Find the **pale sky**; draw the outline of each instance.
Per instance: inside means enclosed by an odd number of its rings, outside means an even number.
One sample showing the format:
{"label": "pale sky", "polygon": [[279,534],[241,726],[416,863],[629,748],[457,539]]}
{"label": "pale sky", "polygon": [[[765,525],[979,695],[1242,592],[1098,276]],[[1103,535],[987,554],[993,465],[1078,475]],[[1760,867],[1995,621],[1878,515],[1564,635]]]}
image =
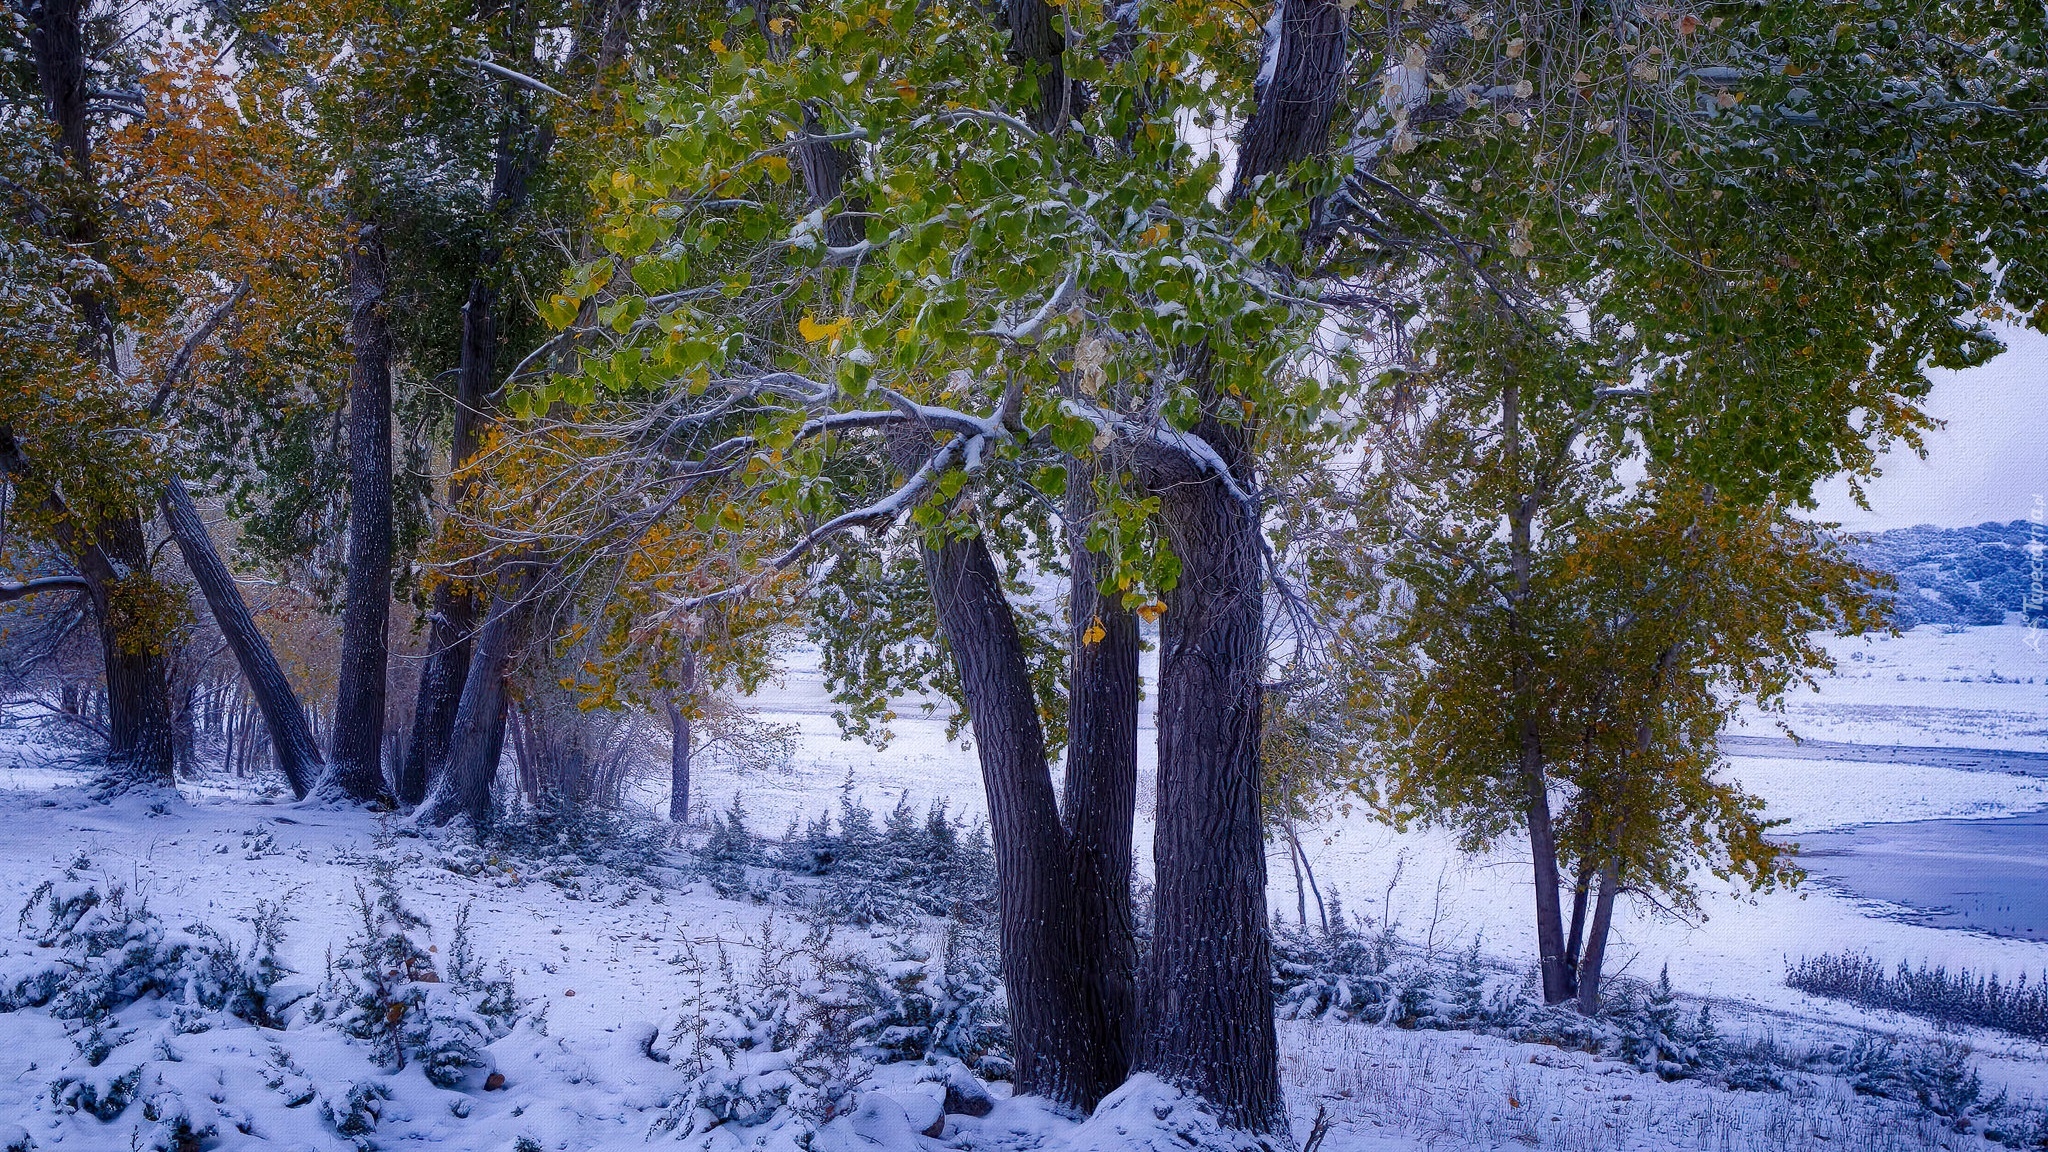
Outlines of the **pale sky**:
{"label": "pale sky", "polygon": [[1851,531],[1870,531],[1924,524],[1950,527],[2028,519],[2037,496],[2048,506],[2048,336],[2026,329],[2003,331],[2008,350],[1985,366],[1961,372],[1936,371],[1928,410],[1947,425],[1925,437],[1928,457],[1921,461],[1906,447],[1894,450],[1881,461],[1883,474],[1865,486],[1873,509],[1867,512],[1855,506],[1845,481],[1832,481],[1819,489],[1818,519],[1837,521]]}

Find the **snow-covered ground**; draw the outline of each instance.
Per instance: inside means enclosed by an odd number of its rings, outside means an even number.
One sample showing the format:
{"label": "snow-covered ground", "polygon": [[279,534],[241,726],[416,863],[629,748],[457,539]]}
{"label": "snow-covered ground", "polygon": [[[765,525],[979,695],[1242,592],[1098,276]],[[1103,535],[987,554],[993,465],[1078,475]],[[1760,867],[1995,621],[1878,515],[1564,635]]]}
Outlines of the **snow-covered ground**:
{"label": "snow-covered ground", "polygon": [[[34,952],[11,911],[83,853],[93,874],[127,883],[167,920],[203,919],[233,933],[261,900],[284,900],[292,916],[282,958],[313,979],[349,933],[356,882],[376,847],[396,859],[406,900],[435,925],[439,947],[465,905],[481,955],[506,961],[521,995],[546,1008],[546,1035],[526,1025],[491,1049],[505,1086],[448,1090],[403,1073],[372,1137],[379,1146],[509,1150],[522,1136],[549,1150],[641,1146],[660,1107],[681,1089],[680,1073],[644,1054],[646,1037],[692,1012],[691,987],[672,960],[721,941],[742,957],[769,911],[720,898],[701,882],[648,883],[593,870],[548,882],[503,863],[478,869],[454,842],[399,835],[366,813],[303,810],[222,786],[170,800],[85,804],[46,729],[20,722],[0,733],[0,965]],[[1286,1084],[1297,1137],[1306,1137],[1320,1106],[1335,1122],[1322,1148],[1404,1152],[1420,1148],[1956,1148],[1986,1146],[1829,1088],[1796,1098],[1666,1083],[1594,1057],[1462,1033],[1413,1033],[1357,1025],[1288,1023],[1282,1027]],[[1786,960],[1841,949],[2015,973],[2048,970],[2048,946],[1907,924],[1837,891],[1817,888],[1752,897],[1710,894],[1703,923],[1682,925],[1632,905],[1619,917],[1614,955],[1627,973],[1651,977],[1666,964],[1680,990],[1716,999],[1732,1027],[1796,1037],[1847,1024],[1924,1033],[1924,1026],[1804,996],[1782,986]],[[1797,706],[1795,725],[1804,736],[1900,744],[2048,748],[2048,662],[2012,627],[1852,643],[1864,656]],[[1529,954],[1527,863],[1513,851],[1467,860],[1437,833],[1396,834],[1356,814],[1323,829],[1308,847],[1325,894],[1341,889],[1347,908],[1398,921],[1405,936],[1454,947],[1478,935],[1487,953],[1518,964]],[[741,793],[756,829],[768,832],[833,806],[845,781],[883,810],[904,793],[919,807],[942,796],[969,814],[982,808],[973,753],[944,740],[942,719],[906,709],[889,750],[840,741],[815,674],[799,668],[759,700],[770,718],[802,727],[801,751],[785,772],[743,779],[713,764],[700,769],[702,802],[716,810]],[[2048,808],[2048,780],[1947,768],[1758,757],[1735,760],[1735,772],[1798,832],[1944,816],[1986,816]],[[178,1060],[151,1064],[188,1099],[249,1110],[249,1134],[223,1122],[213,1147],[349,1148],[313,1108],[286,1109],[259,1073],[274,1035],[240,1026],[167,1040]],[[60,1024],[39,1010],[0,1015],[0,1141],[16,1123],[45,1149],[128,1148],[137,1115],[111,1125],[52,1107],[47,1084],[74,1051]],[[890,1148],[1119,1147],[1115,1120],[1077,1128],[1024,1102],[1003,1102],[985,1121],[952,1117],[942,1138],[891,1135]],[[1974,1036],[1988,1083],[2048,1097],[2048,1056],[2038,1044]],[[367,1075],[366,1057],[329,1037],[290,1049],[309,1078]],[[1296,901],[1283,857],[1274,859],[1272,905],[1291,913]],[[1118,1118],[1154,1113],[1172,1102],[1159,1092],[1129,1101]],[[865,1113],[868,1134],[897,1132],[889,1104]],[[641,794],[651,809],[666,804],[661,784]]]}

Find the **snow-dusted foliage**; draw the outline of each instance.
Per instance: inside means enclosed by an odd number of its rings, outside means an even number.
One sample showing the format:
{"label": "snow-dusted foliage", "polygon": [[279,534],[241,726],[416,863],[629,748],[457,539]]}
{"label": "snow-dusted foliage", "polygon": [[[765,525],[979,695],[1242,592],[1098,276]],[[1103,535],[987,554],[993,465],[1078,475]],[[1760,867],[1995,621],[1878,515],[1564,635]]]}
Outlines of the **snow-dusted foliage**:
{"label": "snow-dusted foliage", "polygon": [[207,1026],[206,1015],[218,1011],[256,1024],[270,1023],[270,990],[287,973],[275,953],[288,917],[281,906],[259,901],[247,946],[239,946],[203,922],[170,928],[121,883],[83,878],[92,862],[80,855],[59,879],[47,880],[34,889],[19,915],[18,924],[47,955],[0,959],[0,1012],[46,1004],[56,1018],[93,1024],[119,1008],[152,995],[175,1007],[181,1029],[197,1031]]}
{"label": "snow-dusted foliage", "polygon": [[1327,925],[1292,927],[1276,921],[1273,934],[1275,1014],[1289,1020],[1355,1020],[1409,1027],[1447,1028],[1507,1023],[1518,1007],[1513,993],[1494,984],[1481,960],[1477,940],[1446,969],[1445,958],[1404,943],[1394,933],[1347,913],[1336,899],[1331,900]]}
{"label": "snow-dusted foliage", "polygon": [[722,943],[709,964],[692,954],[680,961],[695,988],[695,1005],[672,1030],[670,1059],[688,1082],[653,1130],[702,1139],[716,1129],[758,1130],[746,1142],[758,1143],[769,1134],[789,1130],[791,1140],[844,1109],[867,1067],[855,1054],[849,1027],[854,1005],[844,988],[845,963],[830,955],[828,933],[821,927],[795,943],[779,933],[772,918],[757,937],[746,941],[758,956],[750,971],[741,972]]}
{"label": "snow-dusted foliage", "polygon": [[849,994],[861,1012],[848,1027],[860,1055],[875,1064],[952,1057],[986,1079],[1007,1079],[1012,1071],[1007,1014],[993,949],[979,937],[956,927],[947,929],[937,949],[905,940],[889,940],[886,959],[855,958],[847,970]]}
{"label": "snow-dusted foliage", "polygon": [[1991,1028],[2036,1039],[2048,1039],[2048,977],[2032,984],[2024,973],[2011,983],[2002,983],[1996,974],[1985,975],[1923,964],[1916,969],[1901,960],[1896,970],[1888,971],[1878,960],[1865,954],[1841,953],[1804,958],[1789,967],[1785,984],[1803,992],[1844,1000],[1871,1008],[1904,1012],[1944,1024]]}
{"label": "snow-dusted foliage", "polygon": [[945,916],[965,924],[986,924],[994,915],[994,864],[986,826],[950,816],[945,800],[937,800],[921,815],[903,797],[881,821],[852,791],[850,783],[841,794],[837,826],[828,814],[811,819],[800,834],[793,824],[773,862],[796,873],[825,878],[815,902],[818,915],[855,925],[910,923],[923,916]]}
{"label": "snow-dusted foliage", "polygon": [[801,940],[780,935],[772,919],[746,945],[758,958],[743,972],[722,943],[708,963],[693,954],[679,959],[696,992],[695,1003],[671,1031],[669,1058],[688,1082],[653,1128],[711,1147],[719,1130],[747,1145],[804,1147],[828,1120],[851,1114],[877,1068],[918,1063],[930,1072],[937,1096],[962,1108],[989,1100],[980,1078],[1009,1075],[1008,1032],[992,958],[958,930],[949,931],[937,949],[892,940],[887,960],[835,948],[829,927],[818,921]]}
{"label": "snow-dusted foliage", "polygon": [[437,967],[429,946],[418,942],[430,925],[403,905],[389,860],[380,857],[367,885],[356,883],[358,929],[339,954],[331,956],[320,989],[307,1002],[301,1012],[306,1022],[329,1022],[348,1035],[371,1046],[380,1067],[397,1072],[416,1060],[432,1083],[445,1088],[458,1086],[476,1070],[489,1070],[484,1047],[508,1033],[520,1007],[509,976],[488,974],[470,942],[467,907],[458,914],[445,963]]}
{"label": "snow-dusted foliage", "polygon": [[1916,1103],[1943,1117],[1959,1117],[1977,1105],[1982,1095],[1982,1081],[1972,1065],[1968,1048],[1946,1041],[1897,1043],[1882,1037],[1860,1037],[1841,1060],[1841,1072],[1857,1093]]}

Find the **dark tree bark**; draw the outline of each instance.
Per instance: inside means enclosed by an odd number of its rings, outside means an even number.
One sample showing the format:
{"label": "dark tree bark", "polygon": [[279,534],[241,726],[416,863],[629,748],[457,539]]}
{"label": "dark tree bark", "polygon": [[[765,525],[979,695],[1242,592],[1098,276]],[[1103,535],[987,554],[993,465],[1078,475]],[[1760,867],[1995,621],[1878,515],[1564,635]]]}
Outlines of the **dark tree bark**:
{"label": "dark tree bark", "polygon": [[257,626],[235,580],[218,553],[189,494],[181,481],[173,478],[162,493],[162,512],[182,555],[240,667],[244,679],[261,710],[280,767],[296,798],[303,799],[318,779],[323,765],[302,707],[269,642]]}
{"label": "dark tree bark", "polygon": [[94,588],[89,595],[99,624],[106,675],[109,779],[111,786],[174,786],[173,724],[168,663],[159,636],[142,634],[142,622],[126,620],[124,601],[136,593],[129,581],[148,581],[148,550],[140,518],[129,514],[102,528],[97,539],[78,550],[75,560]]}
{"label": "dark tree bark", "polygon": [[1122,1082],[1130,1071],[1137,1013],[1137,959],[1131,891],[1132,837],[1135,812],[1137,726],[1140,690],[1138,622],[1117,594],[1101,594],[1102,563],[1084,544],[1096,502],[1088,464],[1072,460],[1065,516],[1071,584],[1069,598],[1070,662],[1067,759],[1062,810],[1070,851],[1078,954],[1087,959],[1077,987],[1084,1019],[1099,1021],[1100,1035],[1086,1050],[1092,1065],[1083,1070],[1095,1100]]}
{"label": "dark tree bark", "polygon": [[1028,80],[1037,83],[1026,112],[1025,120],[1038,131],[1051,133],[1063,130],[1070,123],[1079,92],[1078,85],[1068,80],[1064,66],[1066,37],[1055,10],[1043,0],[1004,0],[998,9],[999,17],[1011,36],[1006,54]]}
{"label": "dark tree bark", "polygon": [[1617,864],[1610,858],[1599,869],[1599,888],[1584,952],[1579,964],[1576,992],[1578,1011],[1590,1017],[1598,1012],[1604,954],[1611,927],[1612,911],[1620,887]]}
{"label": "dark tree bark", "polygon": [[[397,800],[416,807],[424,799],[430,778],[444,766],[471,656],[475,617],[475,602],[466,584],[444,579],[433,591],[427,656],[422,671],[405,758],[397,773]],[[463,330],[450,451],[451,474],[457,474],[474,453],[484,421],[483,404],[492,387],[497,343],[493,313],[495,292],[481,274],[471,284],[463,312]],[[447,505],[450,511],[460,506],[469,486],[465,478],[451,479]]]}
{"label": "dark tree bark", "polygon": [[1014,1045],[1016,1091],[1087,1110],[1106,1092],[1089,1073],[1105,1061],[1096,1050],[1103,1023],[1084,1012],[1079,989],[1075,915],[1069,859],[1022,645],[998,571],[980,535],[924,548],[924,565],[942,629],[958,670],[981,766],[996,860],[1001,950]]}
{"label": "dark tree bark", "polygon": [[1327,150],[1331,119],[1346,78],[1345,6],[1337,0],[1278,0],[1278,42],[1264,45],[1265,81],[1255,84],[1256,108],[1240,133],[1232,196],[1239,195],[1259,176],[1283,174],[1289,167]]}
{"label": "dark tree bark", "polygon": [[[1231,405],[1205,385],[1197,434],[1212,446],[1234,480],[1238,494],[1213,474],[1156,476],[1149,485],[1161,498],[1161,522],[1183,570],[1179,583],[1165,596],[1159,710],[1159,777],[1155,840],[1154,937],[1143,973],[1138,1067],[1195,1091],[1220,1109],[1227,1123],[1256,1131],[1285,1131],[1272,1008],[1259,748],[1264,664],[1262,529],[1257,508],[1242,495],[1257,492],[1251,431],[1234,416],[1221,418]],[[1240,135],[1234,190],[1323,151],[1345,75],[1345,22],[1336,0],[1279,0],[1277,42],[1266,45],[1268,67],[1255,87],[1256,108]],[[1208,379],[1207,351],[1191,355],[1196,380]]]}
{"label": "dark tree bark", "polygon": [[671,753],[671,793],[670,820],[679,824],[688,823],[690,802],[692,757],[691,747],[692,733],[691,715],[697,705],[697,681],[695,650],[685,649],[680,696],[671,695],[666,704],[672,732]]}
{"label": "dark tree bark", "polygon": [[[1181,580],[1165,597],[1158,720],[1159,759],[1152,945],[1142,978],[1143,1020],[1137,1067],[1196,1092],[1220,1109],[1227,1124],[1256,1131],[1282,1130],[1286,1123],[1280,1091],[1272,1005],[1259,747],[1263,667],[1263,560],[1257,511],[1226,488],[1220,477],[1188,478],[1161,487],[1161,522],[1182,568]],[[1195,428],[1232,469],[1247,492],[1251,461],[1245,431],[1210,418]]]}
{"label": "dark tree bark", "polygon": [[439,826],[463,817],[479,828],[487,825],[491,817],[491,791],[502,755],[509,699],[509,679],[516,654],[523,647],[534,608],[530,590],[538,577],[529,561],[516,565],[496,591],[483,625],[477,633],[443,771],[434,777],[416,817],[420,823]]}
{"label": "dark tree bark", "polygon": [[[57,528],[55,542],[89,586],[86,594],[99,630],[106,680],[109,786],[172,786],[174,757],[169,675],[160,635],[142,635],[148,624],[127,619],[127,610],[149,580],[149,555],[140,512],[134,509],[116,510],[91,525],[81,525],[54,489],[45,499]],[[103,248],[92,138],[88,119],[90,64],[85,54],[88,5],[78,0],[46,0],[16,9],[24,17],[33,64],[56,141],[75,179],[58,205],[65,240],[80,249],[100,255]],[[88,286],[70,292],[74,309],[86,321],[79,348],[95,364],[113,370],[113,315],[108,301]],[[29,464],[11,428],[0,428],[0,470],[26,477]]]}
{"label": "dark tree bark", "polygon": [[386,312],[388,281],[382,239],[375,224],[363,224],[351,236],[348,257],[353,355],[349,389],[349,516],[341,648],[329,770],[319,790],[350,801],[369,802],[385,795],[382,752],[387,684],[387,649],[393,540],[391,481],[391,340]]}
{"label": "dark tree bark", "polygon": [[[1525,826],[1531,850],[1537,936],[1543,993],[1547,1004],[1558,1004],[1573,998],[1576,989],[1563,920],[1557,845],[1537,701],[1533,697],[1528,654],[1519,648],[1527,639],[1523,608],[1532,592],[1534,523],[1540,506],[1540,495],[1532,482],[1509,511],[1512,590],[1510,628],[1517,647],[1508,656],[1514,662],[1511,681],[1518,747],[1515,771],[1521,787]],[[1502,393],[1503,434],[1510,472],[1521,482],[1519,386],[1511,381]]]}
{"label": "dark tree bark", "polygon": [[[53,492],[43,498],[57,548],[79,572],[78,580],[60,578],[63,590],[83,591],[97,627],[106,684],[107,775],[102,783],[111,788],[174,786],[174,740],[170,674],[161,636],[149,634],[150,621],[135,618],[129,608],[150,580],[148,544],[139,515],[116,514],[90,532],[81,526],[60,495]],[[30,464],[11,428],[0,426],[0,472],[18,478],[30,476]],[[56,587],[56,582],[33,581],[23,593]]]}
{"label": "dark tree bark", "polygon": [[[427,657],[422,671],[406,753],[395,774],[399,802],[415,806],[423,801],[429,779],[444,763],[470,660],[477,608],[467,585],[453,580],[440,582],[433,591]],[[494,241],[483,249],[465,301],[450,450],[451,479],[446,508],[458,509],[469,491],[469,482],[458,475],[473,456],[490,419],[500,341],[495,280],[504,250]],[[519,214],[526,205],[531,177],[552,148],[552,129],[534,126],[517,101],[501,125],[494,157],[490,225],[495,229]]]}

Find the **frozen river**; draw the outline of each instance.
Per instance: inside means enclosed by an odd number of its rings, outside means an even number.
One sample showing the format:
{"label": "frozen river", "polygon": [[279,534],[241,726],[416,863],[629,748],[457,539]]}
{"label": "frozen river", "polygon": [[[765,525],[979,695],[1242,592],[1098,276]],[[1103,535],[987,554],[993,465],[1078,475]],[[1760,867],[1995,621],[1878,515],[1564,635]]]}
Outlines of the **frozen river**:
{"label": "frozen river", "polygon": [[1801,861],[1814,877],[1853,896],[1899,906],[1896,915],[1919,923],[2037,941],[2048,940],[2048,811],[1981,819],[1941,819],[1873,825],[1842,831],[1801,834]]}

